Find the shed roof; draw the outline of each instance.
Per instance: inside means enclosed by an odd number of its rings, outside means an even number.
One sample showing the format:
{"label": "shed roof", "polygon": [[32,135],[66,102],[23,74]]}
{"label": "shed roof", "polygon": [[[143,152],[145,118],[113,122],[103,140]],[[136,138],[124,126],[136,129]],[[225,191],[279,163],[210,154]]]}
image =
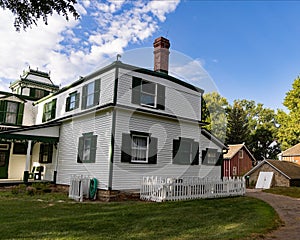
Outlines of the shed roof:
{"label": "shed roof", "polygon": [[223,157],[226,161],[226,159],[232,159],[238,152],[240,150],[244,147],[245,149],[249,154],[254,161],[256,160],[244,143],[241,144],[228,144],[228,148],[229,148],[228,152],[226,154],[225,153]]}
{"label": "shed roof", "polygon": [[300,143],[297,144],[290,148],[284,151],[283,151],[281,155],[284,156],[300,156]]}
{"label": "shed roof", "polygon": [[248,173],[245,174],[245,176],[249,175],[262,166],[262,165],[267,164],[269,165],[276,170],[280,172],[288,178],[291,179],[300,179],[300,165],[297,164],[292,162],[276,160],[265,160],[263,161],[255,167],[251,169]]}

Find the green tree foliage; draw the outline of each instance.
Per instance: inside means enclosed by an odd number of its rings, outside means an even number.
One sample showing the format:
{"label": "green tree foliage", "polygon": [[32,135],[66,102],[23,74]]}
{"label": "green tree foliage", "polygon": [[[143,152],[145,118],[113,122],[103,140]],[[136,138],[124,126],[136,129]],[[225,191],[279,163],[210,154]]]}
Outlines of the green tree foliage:
{"label": "green tree foliage", "polygon": [[227,128],[226,143],[229,144],[237,144],[245,142],[247,145],[250,133],[249,128],[248,118],[247,114],[240,103],[235,101],[233,105],[227,109],[227,120],[228,118]]}
{"label": "green tree foliage", "polygon": [[10,10],[15,16],[14,26],[17,32],[22,28],[25,30],[33,24],[37,25],[37,21],[41,18],[47,26],[48,16],[53,14],[55,12],[64,17],[68,22],[69,18],[69,14],[72,14],[75,19],[79,19],[79,15],[76,10],[74,6],[77,2],[76,0],[21,0],[23,1],[17,0],[0,0],[0,8]]}
{"label": "green tree foliage", "polygon": [[279,125],[280,123],[280,128],[278,132],[278,139],[282,145],[282,151],[300,142],[300,79],[298,76],[294,81],[291,90],[287,92],[283,103],[286,108],[290,111],[287,113],[282,110],[278,111],[278,115],[277,117]]}
{"label": "green tree foliage", "polygon": [[226,108],[228,108],[228,103],[226,98],[222,97],[219,93],[215,92],[211,92],[213,93],[208,93],[203,95],[202,104],[202,121],[207,122],[208,124],[205,128],[210,131],[216,136],[219,138],[224,141],[225,140],[226,132],[227,117],[226,116]]}
{"label": "green tree foliage", "polygon": [[250,101],[243,99],[245,100],[236,100],[242,106],[247,115],[249,132],[249,136],[248,140],[247,145],[249,149],[257,160],[262,160],[267,158],[272,159],[276,159],[277,155],[280,151],[280,147],[276,140],[278,129],[276,125],[276,114],[273,109],[266,108],[260,103],[256,104],[255,101]]}

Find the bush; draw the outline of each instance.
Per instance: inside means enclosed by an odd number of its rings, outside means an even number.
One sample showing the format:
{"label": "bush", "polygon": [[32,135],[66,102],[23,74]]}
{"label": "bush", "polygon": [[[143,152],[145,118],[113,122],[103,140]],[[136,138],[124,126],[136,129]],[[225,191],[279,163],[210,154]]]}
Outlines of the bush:
{"label": "bush", "polygon": [[32,196],[37,195],[39,195],[52,192],[51,185],[50,183],[42,183],[38,182],[36,183],[32,183],[32,185],[28,186],[24,184],[20,184],[20,185],[13,187],[12,192],[14,194],[24,194]]}

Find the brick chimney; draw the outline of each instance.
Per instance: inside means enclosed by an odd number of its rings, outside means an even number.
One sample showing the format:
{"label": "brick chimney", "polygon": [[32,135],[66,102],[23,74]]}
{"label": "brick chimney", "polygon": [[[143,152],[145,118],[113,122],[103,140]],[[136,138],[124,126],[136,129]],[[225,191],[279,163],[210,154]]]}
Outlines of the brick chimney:
{"label": "brick chimney", "polygon": [[156,38],[153,44],[154,48],[154,71],[161,72],[168,74],[169,62],[169,53],[170,44],[169,40],[163,37]]}

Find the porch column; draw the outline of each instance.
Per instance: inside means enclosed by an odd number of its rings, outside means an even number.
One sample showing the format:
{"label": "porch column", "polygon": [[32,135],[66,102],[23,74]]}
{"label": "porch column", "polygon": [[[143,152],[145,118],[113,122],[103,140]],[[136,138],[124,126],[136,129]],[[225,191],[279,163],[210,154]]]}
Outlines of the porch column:
{"label": "porch column", "polygon": [[29,174],[30,162],[31,158],[29,157],[31,157],[30,152],[31,154],[32,140],[28,140],[28,145],[27,150],[26,161],[24,173],[23,180],[26,184],[28,182]]}

